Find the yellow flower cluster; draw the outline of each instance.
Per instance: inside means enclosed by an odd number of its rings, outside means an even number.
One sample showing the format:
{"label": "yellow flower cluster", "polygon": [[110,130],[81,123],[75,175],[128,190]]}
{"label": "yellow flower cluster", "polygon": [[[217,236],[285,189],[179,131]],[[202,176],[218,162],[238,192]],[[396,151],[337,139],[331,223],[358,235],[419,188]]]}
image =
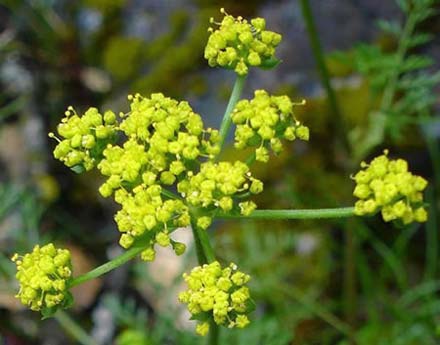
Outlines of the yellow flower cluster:
{"label": "yellow flower cluster", "polygon": [[188,274],[183,275],[189,290],[179,293],[179,301],[186,304],[194,319],[200,321],[196,328],[196,332],[203,336],[207,334],[209,330],[209,320],[213,320],[216,324],[230,327],[245,328],[249,323],[248,314],[252,308],[252,303],[250,298],[249,289],[244,285],[250,280],[250,276],[237,270],[237,266],[232,263],[227,267],[222,269],[221,265],[216,260],[215,262],[196,267]]}
{"label": "yellow flower cluster", "polygon": [[360,163],[362,168],[354,177],[356,184],[353,195],[360,199],[355,204],[355,214],[360,216],[373,214],[380,210],[383,218],[387,222],[395,220],[401,220],[404,224],[408,224],[412,222],[425,222],[427,219],[427,212],[423,206],[423,190],[427,187],[427,182],[424,178],[411,174],[408,170],[408,164],[404,159],[390,160],[387,156],[389,151],[385,150],[384,154],[372,160],[370,164],[364,162]]}
{"label": "yellow flower cluster", "polygon": [[[195,224],[205,230],[211,223],[212,212],[219,208],[228,212],[235,206],[244,214],[248,214],[254,210],[256,206],[253,202],[243,201],[235,205],[233,197],[249,192],[255,194],[261,192],[263,188],[262,182],[252,177],[246,164],[239,162],[231,163],[227,162],[213,163],[213,159],[219,152],[219,131],[205,128],[201,116],[195,113],[187,102],[179,102],[160,93],[154,93],[148,98],[138,94],[128,96],[130,111],[126,114],[120,112],[121,123],[117,121],[115,114],[109,111],[102,117],[95,108],[91,108],[81,118],[71,109],[66,113],[66,117],[58,127],[60,135],[67,138],[59,144],[55,150],[55,156],[63,161],[68,160],[72,166],[72,154],[81,154],[82,160],[74,161],[75,165],[83,164],[86,170],[96,167],[108,179],[98,188],[102,197],[113,197],[121,208],[114,217],[121,235],[119,243],[123,248],[129,248],[139,241],[150,245],[140,256],[145,260],[153,260],[155,256],[154,245],[167,246],[171,245],[178,255],[183,253],[185,246],[170,239],[169,233],[176,228],[190,225],[191,221],[189,207],[204,208],[193,213]],[[121,132],[127,139],[122,145],[116,144],[114,140]],[[63,151],[65,144],[69,150],[74,147],[82,151]],[[171,193],[176,188],[183,198]],[[82,145],[77,146],[78,139]]]}
{"label": "yellow flower cluster", "polygon": [[[209,162],[201,163],[200,172],[181,181],[177,186],[179,192],[187,201],[190,205],[203,208],[209,210],[219,208],[227,213],[234,208],[234,201],[233,197],[239,193],[244,193],[249,192],[255,195],[263,191],[263,183],[259,180],[251,176],[248,165],[240,161],[232,162],[221,162],[217,163]],[[248,215],[256,208],[255,204],[251,202],[243,202],[238,204],[242,214]],[[205,228],[209,226],[210,222],[204,218],[200,218],[198,222],[200,227]]]}
{"label": "yellow flower cluster", "polygon": [[130,110],[129,114],[121,114],[122,121],[118,128],[129,138],[122,146],[110,145],[103,151],[103,158],[97,166],[101,173],[109,179],[98,189],[105,198],[114,194],[115,201],[123,207],[116,215],[115,219],[121,232],[120,245],[125,248],[131,247],[136,239],[143,239],[145,234],[150,234],[150,247],[140,254],[143,260],[153,260],[155,256],[154,246],[155,242],[162,246],[172,245],[177,254],[182,254],[184,247],[181,243],[173,242],[169,237],[169,231],[177,227],[189,226],[190,222],[189,210],[183,201],[162,196],[165,186],[171,186],[187,178],[188,167],[192,167],[201,157],[213,158],[219,151],[218,142],[219,138],[218,131],[210,129],[205,130],[200,116],[193,111],[187,102],[179,102],[160,93],[154,93],[148,99],[139,95],[129,96]]}
{"label": "yellow flower cluster", "polygon": [[[153,231],[155,232],[155,236],[150,239],[150,247],[141,253],[141,258],[148,261],[152,261],[156,255],[153,246],[157,242],[160,246],[166,247],[172,244],[168,234],[169,229],[173,229],[190,225],[190,219],[188,207],[180,200],[169,199],[164,201],[161,195],[162,189],[161,185],[155,184],[148,186],[142,184],[134,188],[132,192],[128,192],[123,189],[117,190],[115,194],[115,201],[121,205],[122,209],[115,214],[115,219],[118,225],[119,230],[122,234],[119,242],[122,247],[127,248],[131,247],[137,238],[142,239],[144,234]],[[178,251],[173,244],[174,251]]]}
{"label": "yellow flower cluster", "polygon": [[110,145],[103,151],[104,159],[97,165],[102,174],[109,177],[100,190],[101,194],[106,197],[111,195],[114,191],[122,187],[127,188],[132,188],[142,183],[150,185],[156,182],[171,185],[180,177],[184,176],[188,166],[195,160],[201,157],[213,158],[219,151],[218,142],[219,138],[218,131],[210,129],[204,131],[202,119],[198,114],[194,113],[187,102],[179,102],[156,92],[149,98],[145,98],[139,95],[129,96],[131,110],[120,125],[120,129],[129,139],[122,147]]}
{"label": "yellow flower cluster", "polygon": [[57,129],[58,134],[64,139],[58,139],[54,133],[49,133],[49,137],[56,138],[59,142],[54,151],[54,157],[60,160],[67,166],[71,168],[77,167],[79,171],[84,170],[88,171],[95,167],[96,163],[101,159],[102,152],[107,145],[115,140],[115,132],[116,116],[113,112],[108,111],[101,115],[96,108],[89,108],[83,116],[79,116],[73,108],[69,107]]}
{"label": "yellow flower cluster", "polygon": [[[257,18],[253,19],[249,22],[241,17],[234,18],[222,9],[220,10],[224,15],[222,22],[217,24],[220,27],[216,30],[210,29],[211,33],[206,46],[204,55],[211,67],[219,66],[235,70],[238,75],[247,75],[249,66],[265,66],[270,60],[274,60],[275,49],[281,41],[282,36],[274,32],[265,30],[266,24],[264,18]],[[210,22],[216,24],[212,17]]]}
{"label": "yellow flower cluster", "polygon": [[280,153],[282,149],[281,139],[292,141],[297,138],[303,140],[309,140],[309,129],[296,120],[293,114],[293,106],[298,104],[293,103],[288,96],[272,96],[263,90],[256,90],[252,100],[242,100],[238,102],[231,116],[232,120],[236,125],[235,138],[235,147],[241,149],[251,146],[256,146],[256,161],[267,162],[269,158],[268,146],[276,153]]}
{"label": "yellow flower cluster", "polygon": [[16,296],[25,305],[29,306],[31,310],[38,311],[42,311],[44,315],[52,313],[58,308],[67,308],[72,302],[72,297],[68,289],[68,283],[71,278],[72,272],[70,252],[65,249],[58,249],[51,243],[41,247],[37,244],[31,253],[28,253],[23,256],[16,254],[12,257],[12,261],[16,263],[17,269],[16,277],[20,284],[20,289]]}

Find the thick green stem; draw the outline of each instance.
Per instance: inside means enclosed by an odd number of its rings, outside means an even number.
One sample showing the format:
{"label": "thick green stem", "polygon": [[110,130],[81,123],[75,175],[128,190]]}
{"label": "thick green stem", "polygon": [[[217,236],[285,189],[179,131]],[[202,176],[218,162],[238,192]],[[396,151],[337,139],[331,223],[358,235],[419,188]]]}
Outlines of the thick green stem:
{"label": "thick green stem", "polygon": [[343,146],[348,151],[349,146],[346,134],[347,134],[345,123],[333,89],[330,80],[329,72],[325,63],[323,51],[319,38],[310,5],[308,0],[300,0],[301,9],[310,43],[313,55],[315,59],[320,79],[323,86],[326,92],[329,104],[333,117],[329,124],[338,139]]}
{"label": "thick green stem", "polygon": [[87,281],[98,277],[124,264],[132,259],[148,247],[146,246],[137,246],[129,249],[122,254],[118,256],[110,261],[82,275],[75,278],[70,282],[69,287],[73,287],[77,285],[81,284]]}
{"label": "thick green stem", "polygon": [[281,220],[286,219],[312,219],[335,218],[342,218],[354,216],[354,207],[344,207],[342,208],[316,209],[288,210],[257,210],[253,211],[250,215],[246,216],[238,214],[218,214],[216,218],[231,219],[258,219],[273,220],[277,219]]}
{"label": "thick green stem", "polygon": [[[211,263],[215,261],[215,255],[212,247],[206,230],[201,229],[197,226],[195,222],[196,216],[192,214],[191,217],[191,225],[193,233],[195,244],[198,261],[199,265]],[[212,319],[210,323],[210,328],[208,340],[208,345],[217,345],[219,337],[219,327]]]}
{"label": "thick green stem", "polygon": [[220,126],[220,139],[219,143],[220,147],[220,151],[223,147],[232,121],[231,114],[233,110],[241,95],[246,79],[246,75],[244,76],[237,76],[230,98]]}
{"label": "thick green stem", "polygon": [[209,334],[208,343],[210,345],[218,345],[219,343],[219,332],[220,330],[218,325],[212,320],[211,319],[210,326],[210,330]]}
{"label": "thick green stem", "polygon": [[196,252],[197,257],[199,265],[202,265],[207,263],[207,260],[205,255],[203,249],[199,234],[195,224],[191,224],[193,225],[191,226],[193,234]]}
{"label": "thick green stem", "polygon": [[[195,223],[195,221],[191,221],[191,225],[195,241],[196,249],[198,260],[200,265],[208,263],[211,263],[216,260],[214,252],[209,239],[207,231],[199,228]],[[196,219],[193,215],[192,219]]]}

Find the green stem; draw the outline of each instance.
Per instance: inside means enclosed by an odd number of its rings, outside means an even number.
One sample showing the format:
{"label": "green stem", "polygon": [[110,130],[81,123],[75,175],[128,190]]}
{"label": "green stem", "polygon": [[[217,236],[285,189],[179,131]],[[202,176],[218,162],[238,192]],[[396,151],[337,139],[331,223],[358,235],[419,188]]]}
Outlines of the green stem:
{"label": "green stem", "polygon": [[437,144],[437,141],[433,134],[428,129],[433,123],[434,119],[432,115],[430,115],[429,111],[424,111],[419,113],[418,122],[420,126],[420,129],[422,136],[425,140],[428,151],[430,156],[431,164],[434,174],[434,178],[435,194],[440,196],[440,150]]}
{"label": "green stem", "polygon": [[251,166],[256,160],[256,155],[254,151],[246,160],[245,163],[249,166]]}
{"label": "green stem", "polygon": [[[319,39],[310,5],[308,0],[300,0],[301,7],[313,53],[315,58],[322,85],[326,91],[330,107],[334,117],[333,121],[330,121],[330,130],[336,133],[336,140],[335,144],[341,144],[342,152],[348,155],[352,149],[347,136],[348,131],[333,89],[331,85],[328,71],[325,62],[321,45]],[[345,232],[345,269],[344,280],[346,305],[354,306],[347,309],[351,311],[347,317],[347,321],[351,322],[355,319],[354,308],[356,301],[356,279],[354,262],[349,261],[352,259],[352,255],[355,251],[353,234],[351,230]],[[334,151],[335,158],[339,157],[341,152]],[[350,335],[349,343],[354,345],[354,339]],[[338,145],[334,145],[336,149]]]}
{"label": "green stem", "polygon": [[[207,231],[199,228],[194,221],[191,221],[191,226],[193,231],[198,259],[200,265],[208,263],[211,263],[216,260],[214,252],[209,239]],[[193,215],[191,219],[196,219]]]}
{"label": "green stem", "polygon": [[192,222],[191,226],[193,234],[196,252],[197,257],[199,265],[202,265],[207,263],[207,260],[205,255],[203,249],[199,234],[195,224]]}
{"label": "green stem", "polygon": [[341,218],[354,216],[354,207],[344,207],[342,208],[316,209],[288,210],[257,210],[253,211],[250,215],[246,216],[238,214],[220,214],[216,217],[226,219],[264,219],[268,220],[281,219],[279,220],[288,219],[312,219],[335,218]]}
{"label": "green stem", "polygon": [[85,345],[96,345],[97,343],[70,317],[67,313],[62,310],[58,310],[54,317],[66,331],[72,335],[80,344]]}
{"label": "green stem", "polygon": [[218,345],[219,343],[219,332],[220,330],[217,324],[212,320],[211,319],[210,326],[210,330],[209,334],[208,343],[210,345]]}
{"label": "green stem", "polygon": [[[193,233],[196,249],[197,256],[199,265],[211,263],[215,261],[215,255],[212,247],[206,230],[200,229],[196,224],[194,220],[198,218],[193,214],[191,216],[191,225]],[[219,338],[219,327],[212,319],[210,322],[210,328],[208,340],[208,345],[217,345]]]}
{"label": "green stem", "polygon": [[241,95],[246,79],[246,75],[242,76],[237,76],[230,98],[220,126],[220,140],[219,142],[220,150],[223,148],[225,140],[232,122],[231,115],[232,112]]}
{"label": "green stem", "polygon": [[[345,320],[351,329],[355,329],[356,313],[356,300],[357,296],[356,283],[356,269],[355,265],[356,261],[356,239],[354,235],[353,223],[345,225],[344,239],[345,243],[344,248],[345,251],[344,256],[345,260],[344,271],[344,297]],[[348,338],[350,344],[356,344],[352,334],[351,333]]]}
{"label": "green stem", "polygon": [[347,133],[345,123],[333,89],[330,80],[329,72],[325,63],[323,51],[319,38],[310,5],[308,0],[300,0],[301,9],[313,54],[316,62],[319,75],[322,84],[326,92],[330,108],[334,118],[330,122],[333,132],[337,134],[336,138],[340,140],[345,149],[349,149],[349,146],[346,134]]}
{"label": "green stem", "polygon": [[87,281],[98,277],[124,264],[132,259],[148,247],[146,246],[137,246],[129,249],[122,254],[113,259],[106,263],[86,273],[75,278],[70,282],[69,287],[73,287],[77,285],[81,284]]}
{"label": "green stem", "polygon": [[439,255],[438,237],[437,213],[435,209],[436,201],[435,192],[435,188],[429,188],[427,192],[428,196],[428,201],[431,206],[430,215],[427,222],[426,227],[426,247],[425,280],[433,280],[436,278],[437,274],[438,259]]}

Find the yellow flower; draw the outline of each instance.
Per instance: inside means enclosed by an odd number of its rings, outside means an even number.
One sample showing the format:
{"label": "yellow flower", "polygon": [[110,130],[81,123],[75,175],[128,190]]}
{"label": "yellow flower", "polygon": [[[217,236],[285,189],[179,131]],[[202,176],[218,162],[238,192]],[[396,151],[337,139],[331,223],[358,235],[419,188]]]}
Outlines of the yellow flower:
{"label": "yellow flower", "polygon": [[241,17],[236,18],[230,15],[222,8],[221,11],[224,17],[221,23],[217,23],[211,17],[211,23],[217,25],[218,29],[208,29],[211,33],[206,46],[204,55],[211,67],[218,66],[230,69],[234,69],[238,75],[247,75],[249,67],[254,66],[272,67],[278,63],[274,56],[275,49],[281,41],[281,35],[271,31],[265,30],[266,21],[262,18],[257,18],[253,19],[249,22]]}
{"label": "yellow flower", "polygon": [[37,244],[31,253],[28,253],[23,256],[16,254],[12,257],[12,261],[16,263],[17,269],[16,277],[20,284],[20,289],[16,296],[25,305],[29,306],[31,310],[38,311],[42,311],[44,316],[48,316],[54,312],[58,308],[65,308],[69,307],[73,300],[71,293],[68,290],[69,282],[72,277],[72,270],[70,252],[65,249],[58,249],[51,243],[41,247]]}
{"label": "yellow flower", "polygon": [[230,328],[234,327],[243,328],[250,322],[246,316],[250,311],[249,305],[250,299],[249,289],[245,285],[250,279],[249,275],[243,273],[238,270],[236,265],[232,263],[228,267],[224,268],[216,261],[215,262],[196,267],[188,274],[183,275],[189,290],[179,293],[179,301],[188,305],[188,309],[195,319],[202,315],[203,322],[201,322],[197,325],[196,332],[200,335],[205,335],[209,329],[209,323],[204,317],[208,317],[216,323]]}
{"label": "yellow flower", "polygon": [[269,158],[269,148],[278,155],[282,150],[282,144],[281,139],[292,141],[297,138],[305,141],[309,140],[309,128],[303,125],[294,117],[293,108],[296,105],[301,105],[305,102],[294,104],[288,96],[272,96],[263,90],[256,90],[254,94],[254,98],[250,100],[242,100],[238,102],[231,115],[232,121],[236,124],[235,139],[235,147],[239,149],[243,149],[247,147],[257,147],[255,151],[256,160],[262,162],[268,162]]}
{"label": "yellow flower", "polygon": [[404,224],[408,224],[412,222],[425,222],[427,219],[427,212],[423,204],[423,190],[427,187],[427,182],[424,178],[414,175],[408,171],[408,164],[404,159],[391,160],[387,157],[389,151],[385,150],[383,155],[375,158],[368,164],[364,162],[360,163],[362,168],[353,178],[356,184],[353,195],[360,199],[355,204],[355,214],[360,216],[373,214],[380,211],[385,222],[400,221]]}

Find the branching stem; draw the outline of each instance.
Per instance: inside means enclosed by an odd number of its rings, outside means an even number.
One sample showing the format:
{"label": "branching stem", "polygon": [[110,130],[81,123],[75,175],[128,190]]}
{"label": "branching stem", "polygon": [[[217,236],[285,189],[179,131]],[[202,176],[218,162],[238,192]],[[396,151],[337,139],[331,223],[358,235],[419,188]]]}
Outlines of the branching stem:
{"label": "branching stem", "polygon": [[231,114],[236,104],[240,98],[246,79],[246,75],[244,76],[237,76],[230,98],[222,120],[219,133],[220,135],[220,140],[219,144],[220,146],[220,150],[222,150],[225,141],[231,125],[232,120],[231,118]]}
{"label": "branching stem", "polygon": [[238,214],[219,214],[217,218],[230,219],[253,219],[272,220],[279,219],[277,220],[290,219],[313,219],[336,218],[343,218],[350,217],[354,216],[354,207],[345,207],[341,208],[315,209],[287,210],[257,210],[253,211],[250,215],[246,216]]}
{"label": "branching stem", "polygon": [[124,264],[132,259],[148,247],[146,246],[136,246],[129,249],[122,254],[100,266],[99,266],[92,270],[86,273],[75,278],[70,282],[69,287],[73,287],[80,284],[103,275],[112,270]]}

